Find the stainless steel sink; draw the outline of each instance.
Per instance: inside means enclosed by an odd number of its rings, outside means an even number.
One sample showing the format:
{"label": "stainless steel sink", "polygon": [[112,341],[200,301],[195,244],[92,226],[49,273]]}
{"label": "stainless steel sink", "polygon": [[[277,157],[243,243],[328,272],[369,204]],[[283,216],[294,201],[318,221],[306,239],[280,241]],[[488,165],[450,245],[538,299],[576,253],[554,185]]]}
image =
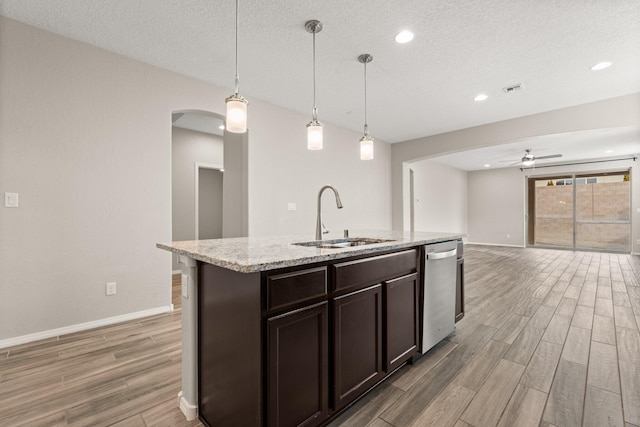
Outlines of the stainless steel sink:
{"label": "stainless steel sink", "polygon": [[390,242],[395,240],[368,238],[342,238],[344,239],[324,240],[319,240],[307,242],[301,242],[291,243],[294,245],[322,248],[342,248],[367,245],[379,243]]}

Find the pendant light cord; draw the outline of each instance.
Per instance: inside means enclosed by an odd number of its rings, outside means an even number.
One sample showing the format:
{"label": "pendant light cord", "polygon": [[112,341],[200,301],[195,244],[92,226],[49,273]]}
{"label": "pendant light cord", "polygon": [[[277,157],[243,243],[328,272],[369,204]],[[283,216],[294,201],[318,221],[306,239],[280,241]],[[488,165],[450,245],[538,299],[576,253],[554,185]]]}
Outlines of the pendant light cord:
{"label": "pendant light cord", "polygon": [[235,95],[237,96],[239,92],[239,85],[238,62],[238,35],[239,17],[238,12],[239,14],[238,0],[235,1],[236,10],[235,33],[235,71],[236,69],[235,78]]}
{"label": "pendant light cord", "polygon": [[365,121],[364,122],[364,132],[365,136],[368,136],[368,132],[367,113],[367,62],[369,62],[365,60],[364,65],[364,117]]}
{"label": "pendant light cord", "polygon": [[316,44],[315,42],[316,28],[313,28],[313,104],[312,117],[314,121],[317,121],[317,117],[316,96]]}

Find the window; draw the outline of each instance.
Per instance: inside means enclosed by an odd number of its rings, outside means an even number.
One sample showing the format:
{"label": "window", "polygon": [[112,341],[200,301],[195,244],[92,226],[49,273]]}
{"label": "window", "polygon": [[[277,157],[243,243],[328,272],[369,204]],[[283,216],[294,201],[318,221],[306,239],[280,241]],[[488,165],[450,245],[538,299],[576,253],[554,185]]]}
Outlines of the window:
{"label": "window", "polygon": [[629,171],[622,172],[583,174],[578,175],[529,178],[528,185],[528,244],[535,246],[611,251],[616,252],[629,252],[631,240],[630,219],[631,208]]}

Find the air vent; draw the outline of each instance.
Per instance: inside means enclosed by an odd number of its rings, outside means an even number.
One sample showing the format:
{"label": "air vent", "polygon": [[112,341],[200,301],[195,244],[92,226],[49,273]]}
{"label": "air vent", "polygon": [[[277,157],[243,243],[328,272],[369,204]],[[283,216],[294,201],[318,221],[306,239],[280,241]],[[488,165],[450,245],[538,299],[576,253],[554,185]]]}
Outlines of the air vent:
{"label": "air vent", "polygon": [[503,88],[503,91],[508,94],[522,89],[523,87],[524,86],[520,83],[516,84],[506,87]]}

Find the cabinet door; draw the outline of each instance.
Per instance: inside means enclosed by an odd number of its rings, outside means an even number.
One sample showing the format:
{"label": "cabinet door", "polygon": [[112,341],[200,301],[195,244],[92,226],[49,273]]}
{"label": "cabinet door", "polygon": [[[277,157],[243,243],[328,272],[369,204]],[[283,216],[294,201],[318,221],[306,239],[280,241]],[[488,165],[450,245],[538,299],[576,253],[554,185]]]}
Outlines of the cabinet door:
{"label": "cabinet door", "polygon": [[385,307],[384,311],[385,349],[385,368],[387,372],[391,372],[414,355],[418,348],[418,325],[419,311],[418,307],[419,289],[418,274],[412,274],[384,282]]}
{"label": "cabinet door", "polygon": [[315,305],[268,319],[268,416],[269,426],[279,427],[302,426],[309,427],[318,425],[328,417],[328,302],[323,302]]}
{"label": "cabinet door", "polygon": [[464,317],[464,258],[457,259],[456,287],[456,302],[455,321],[457,322]]}
{"label": "cabinet door", "polygon": [[376,383],[382,376],[382,358],[381,301],[382,297],[381,284],[374,286],[336,298],[333,303],[334,311],[334,409],[338,410],[350,402]]}

